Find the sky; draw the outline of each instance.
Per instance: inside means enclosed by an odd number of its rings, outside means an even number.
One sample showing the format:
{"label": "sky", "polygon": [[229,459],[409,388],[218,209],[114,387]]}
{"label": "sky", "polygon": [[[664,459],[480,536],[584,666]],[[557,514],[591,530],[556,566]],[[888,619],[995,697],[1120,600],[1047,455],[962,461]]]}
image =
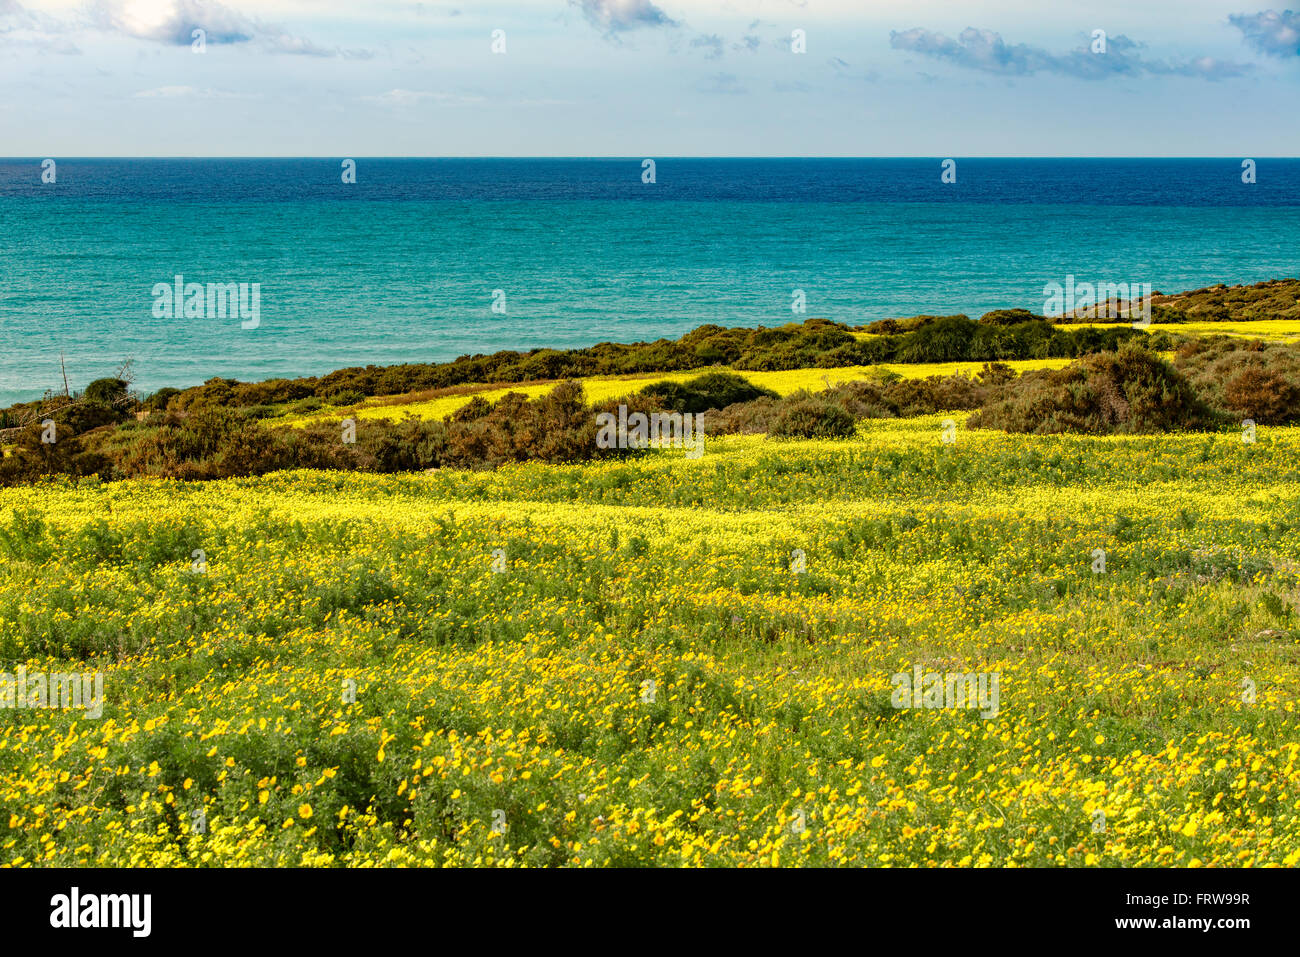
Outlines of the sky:
{"label": "sky", "polygon": [[424,0],[0,0],[0,156],[1300,156],[1300,12],[1217,0],[1050,2],[895,0]]}

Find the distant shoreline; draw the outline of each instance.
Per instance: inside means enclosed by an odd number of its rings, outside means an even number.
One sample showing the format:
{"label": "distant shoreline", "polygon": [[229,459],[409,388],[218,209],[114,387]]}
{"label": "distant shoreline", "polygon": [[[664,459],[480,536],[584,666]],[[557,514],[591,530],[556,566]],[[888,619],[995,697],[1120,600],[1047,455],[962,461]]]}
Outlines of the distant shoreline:
{"label": "distant shoreline", "polygon": [[[572,350],[540,348],[464,356],[449,362],[342,367],[320,376],[242,381],[215,377],[207,382],[223,381],[235,404],[245,406],[315,399],[344,407],[368,399],[385,399],[423,392],[440,397],[486,385],[539,384],[600,375],[650,375],[726,366],[738,371],[772,369],[831,368],[888,363],[896,364],[1050,358],[1054,355],[968,355],[932,354],[919,358],[903,344],[900,354],[852,353],[849,341],[890,343],[928,334],[924,331],[944,320],[961,320],[970,326],[1017,328],[1031,322],[1050,326],[1067,335],[1086,335],[1091,330],[1111,336],[1142,332],[1128,318],[1098,319],[1080,315],[1050,318],[1021,309],[991,311],[975,322],[965,315],[912,317],[851,326],[816,318],[769,327],[722,327],[705,324],[678,338],[627,343],[605,342]],[[1286,278],[1239,286],[1216,285],[1179,293],[1151,295],[1153,324],[1164,327],[1156,334],[1167,335],[1181,324],[1196,325],[1195,333],[1208,324],[1300,321],[1300,279]],[[14,413],[43,401],[35,398],[0,409],[0,427],[13,427]],[[783,343],[756,354],[753,345],[781,339],[794,343],[788,356],[782,353]],[[187,388],[163,387],[150,395],[168,397],[207,388],[193,385]],[[826,344],[826,334],[838,336],[839,346]],[[1083,354],[1057,349],[1056,357]],[[1084,346],[1084,351],[1097,351],[1094,343]]]}

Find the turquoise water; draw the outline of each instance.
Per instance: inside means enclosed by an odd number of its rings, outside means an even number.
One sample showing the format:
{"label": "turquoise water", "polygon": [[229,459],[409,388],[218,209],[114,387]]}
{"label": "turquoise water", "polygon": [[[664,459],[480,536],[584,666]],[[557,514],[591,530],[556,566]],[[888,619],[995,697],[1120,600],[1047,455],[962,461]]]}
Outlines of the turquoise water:
{"label": "turquoise water", "polygon": [[[1046,161],[984,161],[1012,169],[988,190],[964,181],[942,193],[936,163],[916,160],[918,185],[909,192],[872,191],[860,168],[791,160],[762,182],[736,185],[736,167],[708,166],[715,183],[685,189],[666,160],[653,187],[639,182],[640,162],[608,161],[554,187],[565,166],[549,180],[522,184],[488,161],[466,162],[458,185],[433,161],[400,167],[409,182],[437,173],[441,191],[370,187],[383,162],[360,160],[357,190],[338,184],[331,161],[260,161],[312,167],[314,179],[222,178],[237,161],[155,162],[175,181],[133,183],[130,162],[62,163],[58,184],[41,186],[38,160],[0,162],[0,405],[35,397],[60,384],[60,352],[74,390],[133,358],[137,387],[186,386],[217,375],[244,380],[323,373],[343,366],[451,359],[463,354],[675,336],[703,323],[769,326],[817,315],[849,323],[922,313],[979,313],[999,307],[1043,308],[1042,286],[1072,274],[1081,281],[1148,282],[1166,293],[1222,281],[1236,283],[1300,274],[1300,177],[1290,160],[1284,184],[1241,201],[1232,160],[1198,172],[1229,184],[1224,191],[1141,192],[1141,179],[1127,192],[1080,188],[1077,174],[1054,193],[1039,180],[1017,192],[1005,182]],[[187,281],[260,283],[260,325],[245,330],[237,318],[154,318],[152,288],[180,273]],[[1086,173],[1104,183],[1109,161],[1087,161]],[[795,288],[807,293],[806,315],[790,310]],[[505,314],[492,312],[494,289],[505,292]],[[964,180],[976,180],[979,164],[966,160]]]}

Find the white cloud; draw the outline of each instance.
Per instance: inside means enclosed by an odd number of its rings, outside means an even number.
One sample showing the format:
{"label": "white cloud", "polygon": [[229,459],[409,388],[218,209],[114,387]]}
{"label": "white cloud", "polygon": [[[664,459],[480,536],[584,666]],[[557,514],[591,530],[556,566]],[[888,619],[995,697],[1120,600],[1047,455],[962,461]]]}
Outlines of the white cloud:
{"label": "white cloud", "polygon": [[203,30],[208,44],[232,44],[255,43],[270,52],[325,57],[369,58],[374,53],[364,50],[348,50],[324,48],[303,37],[292,34],[280,27],[259,21],[213,0],[91,0],[86,10],[91,24],[101,30],[140,40],[174,46],[190,46],[195,30]]}
{"label": "white cloud", "polygon": [[580,8],[590,23],[607,34],[613,34],[641,27],[655,27],[659,26],[674,27],[679,25],[650,0],[569,0],[569,4]]}
{"label": "white cloud", "polygon": [[1288,10],[1280,13],[1272,9],[1251,15],[1239,14],[1229,16],[1229,21],[1241,31],[1246,42],[1257,50],[1268,55],[1280,57],[1300,56],[1300,13]]}
{"label": "white cloud", "polygon": [[1241,76],[1251,70],[1249,65],[1226,62],[1203,56],[1176,63],[1147,59],[1138,52],[1140,44],[1121,34],[1109,36],[1105,54],[1092,53],[1087,44],[1060,54],[1030,45],[1008,43],[995,31],[966,27],[955,40],[941,33],[919,28],[889,33],[892,48],[947,61],[963,68],[1010,76],[1029,76],[1042,71],[1091,80],[1100,80],[1115,76],[1136,77],[1145,74],[1171,74],[1216,80]]}
{"label": "white cloud", "polygon": [[201,0],[95,0],[87,9],[92,21],[102,29],[134,38],[167,44],[189,46],[192,40],[192,30],[199,29],[206,31],[209,43],[239,43],[251,41],[259,29],[252,20],[218,3]]}

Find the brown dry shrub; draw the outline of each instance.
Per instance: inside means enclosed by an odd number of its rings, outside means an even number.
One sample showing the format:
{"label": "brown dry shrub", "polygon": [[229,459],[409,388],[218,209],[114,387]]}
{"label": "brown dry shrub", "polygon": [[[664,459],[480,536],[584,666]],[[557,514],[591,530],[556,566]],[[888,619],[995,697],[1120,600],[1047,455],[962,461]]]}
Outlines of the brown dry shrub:
{"label": "brown dry shrub", "polygon": [[1176,354],[1175,364],[1211,404],[1237,419],[1251,418],[1260,424],[1274,425],[1300,421],[1300,348],[1286,344],[1223,338],[1187,342]]}
{"label": "brown dry shrub", "polygon": [[989,399],[989,389],[981,383],[962,375],[933,376],[922,379],[903,379],[889,385],[885,390],[885,398],[895,408],[897,416],[906,417],[934,414],[938,412],[977,409]]}
{"label": "brown dry shrub", "polygon": [[716,412],[710,413],[707,420],[707,430],[709,434],[755,434],[769,432],[772,425],[783,408],[783,400],[765,397],[746,402],[736,403]]}
{"label": "brown dry shrub", "polygon": [[1183,375],[1160,357],[1138,346],[1126,345],[1117,351],[1091,355],[1060,370],[1042,370],[1025,373],[997,399],[971,416],[967,427],[1040,434],[1070,432],[1105,434],[1200,430],[1217,426],[1218,418]]}

